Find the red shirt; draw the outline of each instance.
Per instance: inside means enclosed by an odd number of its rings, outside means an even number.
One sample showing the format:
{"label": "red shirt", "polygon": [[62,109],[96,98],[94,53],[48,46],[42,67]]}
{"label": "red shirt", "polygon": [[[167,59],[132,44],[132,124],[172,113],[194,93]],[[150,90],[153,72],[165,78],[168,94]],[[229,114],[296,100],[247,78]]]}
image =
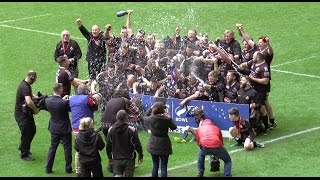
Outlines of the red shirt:
{"label": "red shirt", "polygon": [[223,139],[222,135],[221,130],[218,126],[214,125],[212,121],[210,119],[206,119],[201,121],[197,130],[196,133],[197,142],[200,148],[220,148],[222,145],[223,147]]}

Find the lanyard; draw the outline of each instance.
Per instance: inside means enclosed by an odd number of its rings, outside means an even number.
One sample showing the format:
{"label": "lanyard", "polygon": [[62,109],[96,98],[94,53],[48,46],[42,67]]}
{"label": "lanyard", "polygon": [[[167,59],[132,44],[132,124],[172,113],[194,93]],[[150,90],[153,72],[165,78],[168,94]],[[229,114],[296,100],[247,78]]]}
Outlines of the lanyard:
{"label": "lanyard", "polygon": [[66,48],[63,41],[62,44],[64,55],[66,55],[66,52],[69,46],[69,43],[71,42],[67,42],[67,46]]}

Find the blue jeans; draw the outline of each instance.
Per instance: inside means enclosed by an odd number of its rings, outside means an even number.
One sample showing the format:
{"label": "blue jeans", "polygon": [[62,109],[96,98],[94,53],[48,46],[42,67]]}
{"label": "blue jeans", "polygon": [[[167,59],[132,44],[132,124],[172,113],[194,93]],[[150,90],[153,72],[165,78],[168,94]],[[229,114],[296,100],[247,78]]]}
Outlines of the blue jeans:
{"label": "blue jeans", "polygon": [[223,160],[224,162],[224,176],[232,176],[231,173],[232,163],[231,158],[227,150],[222,146],[223,147],[217,148],[210,148],[212,149],[203,148],[199,149],[198,158],[198,169],[199,173],[200,171],[204,172],[205,168],[205,156],[208,155],[214,155]]}
{"label": "blue jeans", "polygon": [[155,155],[151,154],[153,165],[152,173],[152,177],[158,177],[158,173],[159,165],[160,159],[161,161],[161,177],[167,177],[167,167],[169,156],[169,155],[162,156],[158,155]]}

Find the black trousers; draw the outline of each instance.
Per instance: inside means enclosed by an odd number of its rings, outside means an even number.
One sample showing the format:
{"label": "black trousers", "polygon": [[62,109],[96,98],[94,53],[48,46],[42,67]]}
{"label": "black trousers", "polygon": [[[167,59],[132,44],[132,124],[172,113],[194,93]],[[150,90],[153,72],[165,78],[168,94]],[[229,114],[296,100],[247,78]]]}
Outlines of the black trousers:
{"label": "black trousers", "polygon": [[127,160],[123,159],[124,160],[113,160],[113,176],[116,177],[133,177],[135,168],[135,159],[131,160]]}
{"label": "black trousers", "polygon": [[89,163],[80,163],[81,171],[81,177],[91,177],[91,173],[92,173],[92,177],[103,177],[103,174],[101,162],[91,162]]}
{"label": "black trousers", "polygon": [[[111,127],[111,123],[109,123],[101,122],[102,126],[102,131],[105,137],[105,141],[107,141],[107,137],[109,128]],[[108,159],[107,169],[112,172],[113,170],[113,161],[112,159]],[[108,158],[109,157],[112,156],[110,152],[110,154],[107,153]]]}
{"label": "black trousers", "polygon": [[72,169],[72,138],[71,131],[70,133],[64,134],[59,134],[51,133],[51,144],[48,153],[47,161],[46,170],[52,170],[53,165],[56,153],[56,151],[60,143],[60,141],[62,141],[64,148],[64,153],[66,165],[65,166],[65,171],[71,171]]}
{"label": "black trousers", "polygon": [[22,158],[27,157],[30,151],[32,141],[36,133],[36,126],[34,120],[33,115],[28,115],[30,116],[15,116],[16,121],[19,127],[21,134],[19,149],[21,152],[20,157]]}

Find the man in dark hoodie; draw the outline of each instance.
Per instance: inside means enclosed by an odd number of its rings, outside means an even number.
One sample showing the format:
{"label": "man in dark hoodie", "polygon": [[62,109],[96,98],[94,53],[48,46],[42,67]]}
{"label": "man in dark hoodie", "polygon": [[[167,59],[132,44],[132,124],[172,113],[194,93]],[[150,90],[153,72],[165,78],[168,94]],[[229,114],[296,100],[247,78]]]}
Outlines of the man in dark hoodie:
{"label": "man in dark hoodie", "polygon": [[[132,116],[139,113],[139,108],[135,107],[135,104],[130,101],[129,93],[127,90],[123,89],[119,89],[114,92],[114,93],[112,97],[107,103],[102,117],[101,120],[102,131],[106,139],[108,134],[109,128],[117,122],[117,120],[116,116],[119,110],[124,110],[128,112],[130,116]],[[108,171],[112,173],[113,171],[113,163],[112,158],[109,158],[107,168]],[[111,157],[110,153],[107,157]]]}
{"label": "man in dark hoodie", "polygon": [[76,136],[75,145],[75,149],[79,154],[79,159],[81,171],[81,176],[79,177],[91,177],[91,173],[93,177],[103,177],[103,174],[101,162],[101,158],[99,152],[100,151],[105,147],[105,144],[100,134],[94,130],[94,126],[93,119],[89,117],[88,117],[80,119],[79,132]]}
{"label": "man in dark hoodie", "polygon": [[125,110],[119,110],[116,116],[117,121],[109,130],[107,137],[107,142],[106,149],[109,159],[113,159],[113,173],[114,177],[133,177],[135,166],[136,151],[139,155],[138,158],[138,162],[140,165],[143,161],[143,152],[140,140],[136,129],[128,124],[128,116]]}

